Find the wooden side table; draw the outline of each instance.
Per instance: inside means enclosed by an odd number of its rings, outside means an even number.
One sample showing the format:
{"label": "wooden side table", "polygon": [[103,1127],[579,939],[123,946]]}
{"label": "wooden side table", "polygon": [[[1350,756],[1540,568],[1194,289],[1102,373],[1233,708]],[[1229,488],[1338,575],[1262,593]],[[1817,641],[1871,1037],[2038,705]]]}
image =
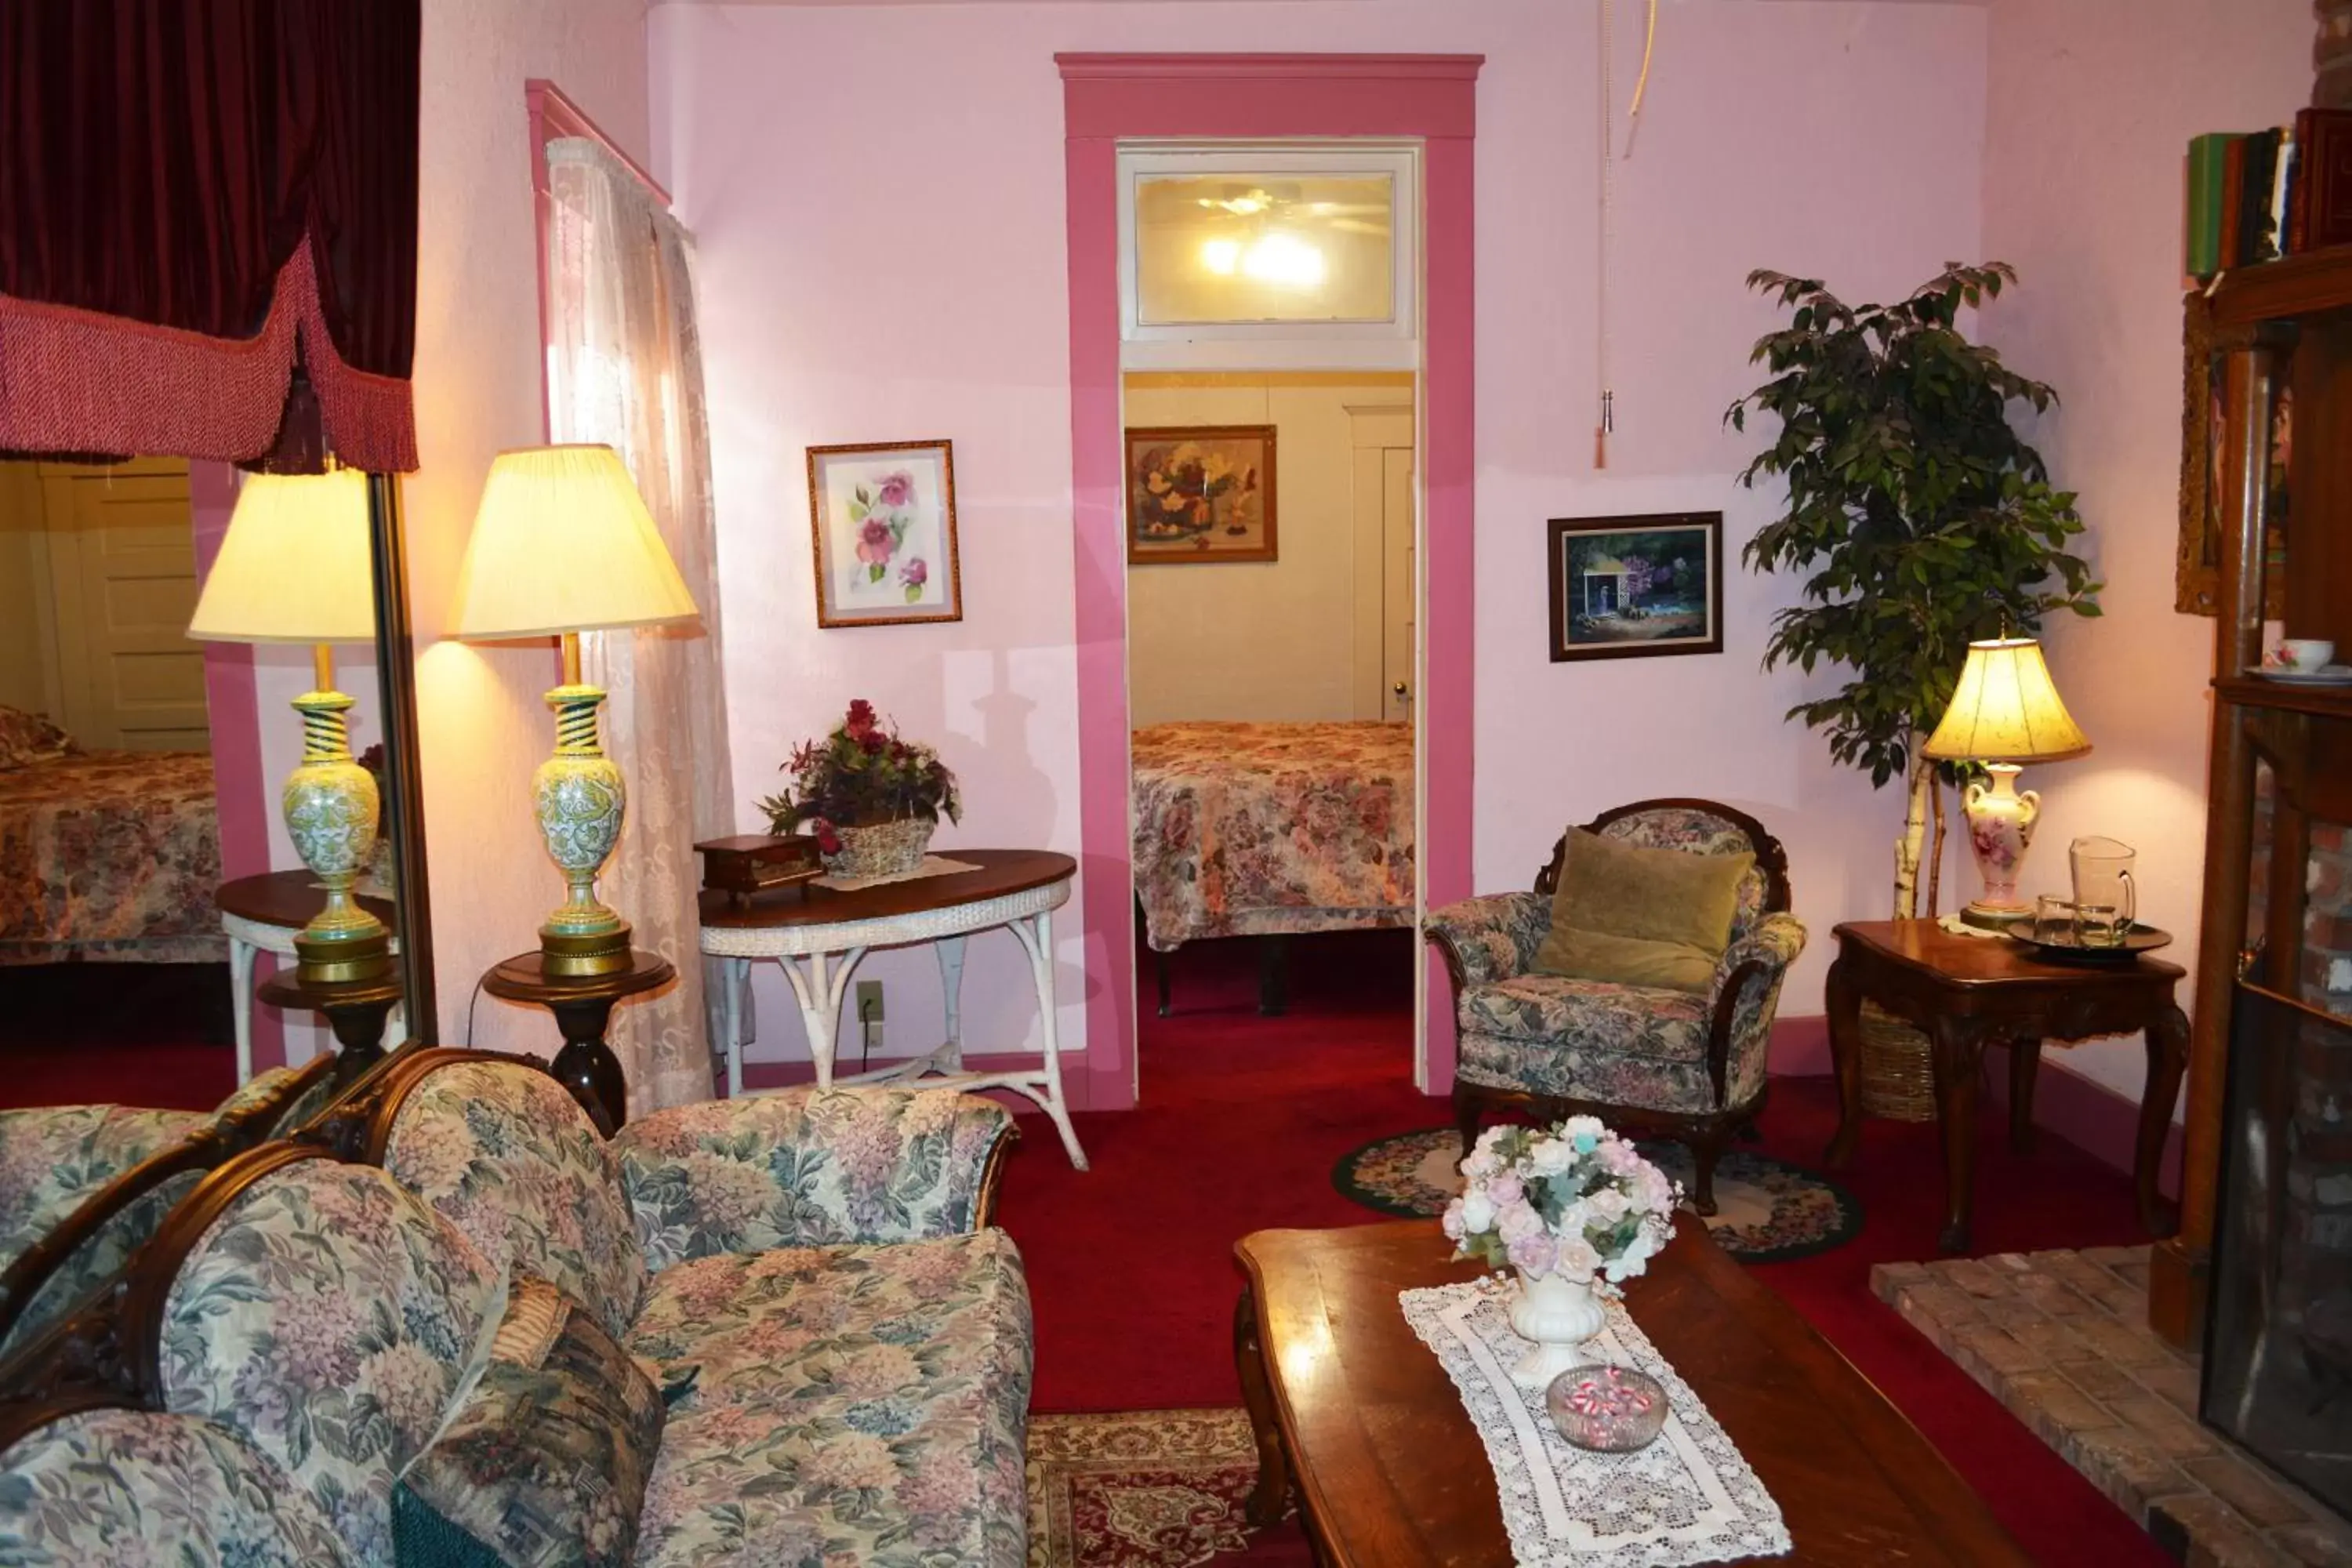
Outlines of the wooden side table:
{"label": "wooden side table", "polygon": [[620,1063],[604,1038],[613,1007],[622,999],[660,988],[676,977],[674,966],[656,954],[632,950],[630,968],[606,974],[580,976],[549,974],[543,968],[541,952],[536,949],[501,962],[484,975],[481,984],[493,997],[546,1006],[553,1014],[564,1044],[548,1068],[608,1138],[619,1130],[626,1121],[626,1080]]}
{"label": "wooden side table", "polygon": [[2128,962],[2063,964],[2039,960],[2011,941],[1953,934],[1931,920],[1842,923],[1833,930],[1840,949],[1827,977],[1827,1011],[1841,1103],[1840,1125],[1825,1154],[1832,1168],[1850,1163],[1861,1132],[1860,1006],[1866,998],[1929,1037],[1948,1191],[1941,1248],[1953,1254],[1969,1250],[1979,1078],[1985,1047],[2000,1042],[2011,1047],[2011,1136],[2014,1150],[2031,1147],[2032,1094],[2043,1040],[2070,1044],[2093,1037],[2146,1032],[2147,1068],[2136,1146],[2135,1176],[2140,1219],[2153,1236],[2169,1234],[2170,1219],[2156,1187],[2165,1138],[2186,1064],[2189,1026],[2173,993],[2185,970],[2146,955]]}
{"label": "wooden side table", "polygon": [[388,1017],[399,1007],[404,993],[398,974],[372,980],[324,983],[307,983],[290,967],[272,976],[258,988],[258,999],[278,1008],[314,1011],[325,1016],[339,1046],[334,1074],[337,1092],[348,1087],[386,1056],[383,1043]]}
{"label": "wooden side table", "polygon": [[[236,879],[220,884],[215,899],[228,942],[236,1058],[236,1082],[241,1086],[252,1077],[251,1008],[254,998],[253,978],[257,954],[263,951],[290,961],[297,956],[293,939],[324,906],[325,893],[313,873],[303,868]],[[360,906],[396,931],[398,925],[393,901],[370,892],[355,899]],[[386,1027],[397,1034],[403,1026],[402,1011],[396,994]],[[396,935],[392,940],[392,952],[400,951]]]}

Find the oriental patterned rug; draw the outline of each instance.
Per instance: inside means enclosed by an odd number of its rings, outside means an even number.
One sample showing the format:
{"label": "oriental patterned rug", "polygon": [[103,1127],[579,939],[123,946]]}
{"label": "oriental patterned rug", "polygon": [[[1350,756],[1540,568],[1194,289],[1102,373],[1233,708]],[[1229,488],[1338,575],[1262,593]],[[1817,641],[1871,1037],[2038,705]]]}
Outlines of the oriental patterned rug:
{"label": "oriental patterned rug", "polygon": [[[1706,1221],[1717,1242],[1731,1256],[1749,1264],[1787,1260],[1830,1250],[1852,1239],[1863,1224],[1862,1206],[1851,1193],[1821,1174],[1765,1154],[1734,1148],[1717,1161],[1715,1186],[1718,1213]],[[1436,1216],[1461,1189],[1458,1133],[1451,1129],[1436,1129],[1381,1139],[1343,1157],[1333,1170],[1334,1184],[1343,1195],[1378,1212],[1406,1217]],[[1640,1151],[1671,1177],[1688,1187],[1693,1169],[1690,1152],[1679,1144],[1644,1140]]]}
{"label": "oriental patterned rug", "polygon": [[1249,1545],[1243,1507],[1257,1476],[1255,1447],[1246,1413],[1237,1407],[1070,1415],[1032,1415],[1029,1430],[1026,1471],[1030,1520],[1029,1568],[1194,1568]]}

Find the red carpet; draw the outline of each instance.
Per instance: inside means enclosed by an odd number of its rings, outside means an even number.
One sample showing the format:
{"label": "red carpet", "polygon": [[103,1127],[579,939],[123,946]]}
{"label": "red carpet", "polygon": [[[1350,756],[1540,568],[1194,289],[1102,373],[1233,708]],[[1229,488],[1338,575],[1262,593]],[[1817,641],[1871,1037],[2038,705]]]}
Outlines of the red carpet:
{"label": "red carpet", "polygon": [[0,1109],[102,1101],[184,1110],[211,1110],[235,1089],[235,1061],[226,965],[205,964],[76,963],[0,969]]}
{"label": "red carpet", "polygon": [[[1229,1331],[1238,1282],[1231,1244],[1253,1228],[1363,1224],[1381,1218],[1339,1196],[1329,1178],[1335,1162],[1372,1138],[1445,1122],[1446,1107],[1414,1091],[1410,1081],[1410,937],[1364,932],[1295,942],[1291,1016],[1269,1021],[1255,1014],[1255,967],[1246,944],[1213,944],[1177,954],[1175,1018],[1145,1016],[1140,1108],[1077,1118],[1093,1171],[1073,1173],[1040,1118],[1024,1118],[1024,1144],[1010,1165],[1000,1214],[1026,1258],[1038,1327],[1037,1410],[1114,1410],[1238,1404]],[[1935,1128],[1872,1121],[1845,1184],[1864,1203],[1865,1226],[1855,1241],[1827,1255],[1756,1268],[1923,1430],[2039,1563],[2170,1563],[2147,1535],[1867,1291],[1872,1263],[1934,1257],[1943,1186]],[[2049,1135],[2032,1157],[2012,1156],[1989,1117],[1979,1163],[1976,1240],[1985,1253],[2139,1241],[2127,1178]],[[1813,1165],[1835,1124],[1834,1097],[1826,1079],[1780,1080],[1762,1122],[1767,1152]],[[1291,1525],[1259,1541],[1247,1562],[1306,1562],[1304,1540]]]}

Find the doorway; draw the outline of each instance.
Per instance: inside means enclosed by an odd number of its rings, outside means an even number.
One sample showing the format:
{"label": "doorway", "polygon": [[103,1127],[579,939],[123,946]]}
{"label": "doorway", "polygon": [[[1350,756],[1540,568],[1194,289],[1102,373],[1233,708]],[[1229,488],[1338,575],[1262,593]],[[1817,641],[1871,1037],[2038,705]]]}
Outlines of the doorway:
{"label": "doorway", "polygon": [[1318,1049],[1332,1068],[1360,1079],[1412,1077],[1417,773],[1412,706],[1419,680],[1414,371],[1128,371],[1123,379],[1128,480],[1128,682],[1142,1075],[1192,1069],[1246,1032],[1255,1054]]}
{"label": "doorway", "polygon": [[[1122,358],[1120,147],[1123,140],[1193,138],[1230,142],[1380,141],[1417,150],[1422,254],[1417,287],[1420,549],[1412,564],[1423,586],[1415,636],[1423,651],[1419,682],[1407,681],[1420,756],[1417,909],[1470,893],[1474,580],[1474,157],[1477,56],[1201,56],[1064,55],[1069,277],[1084,961],[1089,977],[1083,1094],[1091,1110],[1135,1104],[1138,1038],[1130,797],[1123,372]],[[1443,971],[1424,950],[1413,970],[1416,1083],[1439,1094],[1452,1085],[1453,1032]],[[1367,363],[1357,358],[1324,361],[1320,368]]]}

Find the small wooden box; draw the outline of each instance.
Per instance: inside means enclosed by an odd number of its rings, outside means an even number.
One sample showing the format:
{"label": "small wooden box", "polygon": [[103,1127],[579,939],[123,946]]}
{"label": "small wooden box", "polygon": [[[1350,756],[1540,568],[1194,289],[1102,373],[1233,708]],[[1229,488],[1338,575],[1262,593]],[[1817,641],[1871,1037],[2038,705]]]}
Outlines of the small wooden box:
{"label": "small wooden box", "polygon": [[725,891],[737,908],[747,906],[754,893],[805,882],[824,872],[814,837],[747,835],[700,842],[694,847],[703,857],[705,889]]}

